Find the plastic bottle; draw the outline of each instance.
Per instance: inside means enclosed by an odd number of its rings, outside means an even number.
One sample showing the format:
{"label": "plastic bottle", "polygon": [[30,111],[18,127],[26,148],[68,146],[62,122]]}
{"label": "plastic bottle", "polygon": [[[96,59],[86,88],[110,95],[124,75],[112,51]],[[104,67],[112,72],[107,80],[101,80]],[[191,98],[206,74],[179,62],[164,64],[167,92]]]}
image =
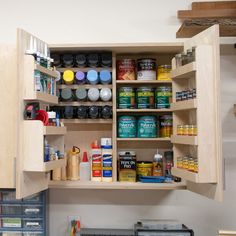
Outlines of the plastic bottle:
{"label": "plastic bottle", "polygon": [[111,138],[101,138],[102,157],[102,182],[112,182],[112,172],[113,167],[112,164],[112,153],[113,155],[112,148]]}
{"label": "plastic bottle", "polygon": [[84,152],[83,155],[82,162],[80,162],[80,181],[89,181],[90,179],[90,164],[87,156],[87,152]]}
{"label": "plastic bottle", "polygon": [[45,138],[44,145],[44,161],[46,162],[50,161],[50,150],[49,145],[47,140]]}
{"label": "plastic bottle", "polygon": [[163,176],[163,159],[162,155],[158,153],[158,149],[157,152],[154,156],[153,167],[153,176]]}
{"label": "plastic bottle", "polygon": [[91,159],[91,181],[101,182],[102,180],[102,151],[99,145],[98,144],[97,139],[93,144],[92,142]]}

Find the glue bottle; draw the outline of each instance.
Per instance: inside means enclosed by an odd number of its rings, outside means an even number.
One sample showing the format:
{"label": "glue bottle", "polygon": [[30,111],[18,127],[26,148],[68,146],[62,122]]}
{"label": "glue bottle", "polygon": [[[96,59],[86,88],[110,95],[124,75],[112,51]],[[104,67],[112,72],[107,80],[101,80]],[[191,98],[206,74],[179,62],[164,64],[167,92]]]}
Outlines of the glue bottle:
{"label": "glue bottle", "polygon": [[83,181],[89,181],[90,179],[90,164],[87,156],[87,152],[84,152],[83,155],[82,161],[80,163],[80,180]]}
{"label": "glue bottle", "polygon": [[92,146],[91,155],[91,181],[101,182],[102,180],[102,153],[101,148],[98,144],[97,140],[93,142],[91,148]]}

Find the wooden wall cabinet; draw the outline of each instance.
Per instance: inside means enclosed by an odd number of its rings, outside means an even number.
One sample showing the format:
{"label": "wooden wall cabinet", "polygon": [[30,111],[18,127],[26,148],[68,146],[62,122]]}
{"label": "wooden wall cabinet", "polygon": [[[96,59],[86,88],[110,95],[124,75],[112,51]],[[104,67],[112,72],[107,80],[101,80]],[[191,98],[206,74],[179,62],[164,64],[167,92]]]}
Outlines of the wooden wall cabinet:
{"label": "wooden wall cabinet", "polygon": [[[111,189],[160,189],[165,190],[186,189],[217,200],[222,200],[223,194],[221,144],[221,123],[219,111],[220,96],[219,79],[219,26],[214,26],[183,43],[164,43],[130,44],[70,45],[50,45],[51,52],[108,51],[112,52],[112,85],[108,85],[112,90],[112,102],[107,103],[113,106],[113,118],[108,120],[82,120],[78,119],[64,120],[67,129],[66,138],[64,139],[65,130],[47,130],[38,123],[31,121],[24,121],[22,113],[25,101],[38,100],[44,103],[57,103],[57,98],[47,98],[32,91],[32,75],[36,65],[29,56],[25,55],[25,51],[29,46],[31,39],[42,41],[22,30],[18,30],[18,47],[17,51],[18,61],[18,89],[24,84],[24,88],[29,88],[28,92],[20,88],[17,92],[17,106],[19,110],[17,114],[16,150],[17,156],[16,187],[18,199],[47,188]],[[102,183],[71,181],[49,181],[47,171],[53,168],[51,164],[45,165],[40,157],[43,149],[43,137],[46,135],[60,143],[61,147],[65,145],[65,150],[69,149],[74,145],[83,147],[84,151],[89,151],[91,142],[102,137],[112,137],[113,143],[113,183]],[[179,183],[151,184],[137,183],[123,183],[117,181],[117,157],[120,150],[131,149],[151,160],[157,148],[168,149],[174,148],[174,165],[173,174],[182,178],[183,182]],[[172,75],[173,81],[116,81],[116,61],[123,57],[136,58],[150,56],[157,59],[158,64],[170,64],[174,55],[192,47],[196,47],[196,60],[184,66],[177,68],[173,65]],[[151,114],[167,114],[173,114],[173,137],[166,138],[140,139],[142,138],[124,139],[117,137],[117,119],[119,115],[128,114],[140,115]],[[122,110],[117,108],[116,99],[116,92],[119,87],[124,86],[138,87],[147,85],[154,87],[167,84],[173,87],[173,102],[170,109],[151,109],[147,110],[129,109]],[[193,173],[177,168],[177,156],[185,154],[192,147],[197,150],[197,155],[199,162],[199,173]],[[198,127],[198,137],[186,137],[177,135],[176,127],[179,122],[189,122],[194,120]],[[197,99],[180,102],[175,102],[175,93],[188,85],[193,86],[194,82],[197,89]],[[29,139],[36,134],[37,141],[37,155],[31,160],[32,151],[28,144],[33,145],[33,140]],[[78,106],[83,103],[71,102],[66,105]],[[89,85],[82,85],[86,88],[92,87]],[[75,89],[78,85],[70,85]],[[66,68],[59,68],[60,72]],[[66,85],[59,85],[60,89]],[[97,85],[98,89],[104,85]],[[5,142],[1,138],[1,145]],[[53,77],[55,72],[50,72]],[[64,104],[59,102],[59,106]]]}

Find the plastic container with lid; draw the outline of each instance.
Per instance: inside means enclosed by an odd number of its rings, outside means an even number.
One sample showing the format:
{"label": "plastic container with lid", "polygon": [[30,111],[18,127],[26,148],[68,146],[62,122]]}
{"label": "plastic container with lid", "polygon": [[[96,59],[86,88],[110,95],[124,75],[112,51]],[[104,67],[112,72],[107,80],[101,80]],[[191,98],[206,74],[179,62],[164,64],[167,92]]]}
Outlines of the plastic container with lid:
{"label": "plastic container with lid", "polygon": [[82,84],[86,83],[86,76],[84,72],[82,71],[77,71],[75,74],[75,80],[76,84]]}
{"label": "plastic container with lid", "polygon": [[109,70],[101,70],[99,74],[100,80],[101,83],[104,84],[110,84],[112,80],[111,73]]}
{"label": "plastic container with lid", "polygon": [[98,72],[95,70],[89,70],[87,73],[87,78],[86,78],[88,83],[91,84],[98,84],[99,82]]}
{"label": "plastic container with lid", "polygon": [[63,74],[63,82],[68,85],[69,85],[73,84],[74,80],[74,72],[71,70],[65,70]]}
{"label": "plastic container with lid", "polygon": [[113,166],[113,162],[112,158],[113,154],[112,145],[112,139],[110,138],[101,138],[102,157],[102,182],[112,182]]}

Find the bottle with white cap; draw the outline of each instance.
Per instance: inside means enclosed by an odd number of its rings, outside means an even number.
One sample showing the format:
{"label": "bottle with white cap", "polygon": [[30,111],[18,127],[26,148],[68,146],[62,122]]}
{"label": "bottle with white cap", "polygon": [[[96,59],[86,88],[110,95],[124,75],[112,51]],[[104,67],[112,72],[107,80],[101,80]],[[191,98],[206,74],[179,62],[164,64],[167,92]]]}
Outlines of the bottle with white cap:
{"label": "bottle with white cap", "polygon": [[110,138],[101,138],[102,157],[102,182],[112,182],[113,168],[113,163],[112,157],[113,153],[112,148],[112,139]]}
{"label": "bottle with white cap", "polygon": [[153,176],[163,176],[163,157],[159,152],[158,154],[158,150],[157,148],[157,152],[154,156],[153,167]]}

